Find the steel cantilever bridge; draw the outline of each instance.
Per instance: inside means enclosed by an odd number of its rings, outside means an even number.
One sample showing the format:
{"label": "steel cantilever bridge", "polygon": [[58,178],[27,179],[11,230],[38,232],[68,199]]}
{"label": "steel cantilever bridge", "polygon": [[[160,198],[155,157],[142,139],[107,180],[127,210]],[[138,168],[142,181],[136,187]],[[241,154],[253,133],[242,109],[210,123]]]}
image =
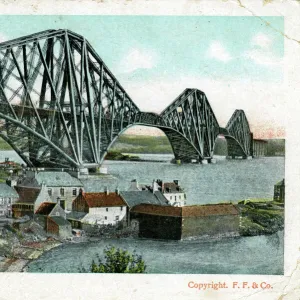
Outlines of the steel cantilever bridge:
{"label": "steel cantilever bridge", "polygon": [[228,155],[247,157],[252,156],[252,147],[253,139],[244,111],[236,110],[225,128],[221,128],[204,93],[196,89],[186,89],[160,114],[141,112],[89,43],[85,38],[69,30],[50,30],[8,41],[0,44],[0,135],[22,158],[30,167],[61,167],[92,168],[100,166],[109,148],[121,133],[131,126],[140,125],[156,127],[162,130],[169,139],[176,159],[184,161],[212,159],[216,138],[220,133],[228,140]]}

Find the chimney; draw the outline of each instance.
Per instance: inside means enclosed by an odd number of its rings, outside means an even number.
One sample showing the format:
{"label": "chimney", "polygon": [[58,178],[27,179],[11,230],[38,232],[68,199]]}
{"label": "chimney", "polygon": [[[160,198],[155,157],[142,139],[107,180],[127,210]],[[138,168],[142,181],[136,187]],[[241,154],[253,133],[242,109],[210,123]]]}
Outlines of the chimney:
{"label": "chimney", "polygon": [[179,185],[179,181],[177,180],[173,180],[173,182],[177,185]]}
{"label": "chimney", "polygon": [[106,185],[105,190],[106,195],[109,195],[109,190],[107,186]]}
{"label": "chimney", "polygon": [[118,195],[120,195],[120,191],[119,188],[116,188],[115,193]]}
{"label": "chimney", "polygon": [[131,191],[140,190],[138,182],[135,178],[134,180],[131,181],[129,189]]}

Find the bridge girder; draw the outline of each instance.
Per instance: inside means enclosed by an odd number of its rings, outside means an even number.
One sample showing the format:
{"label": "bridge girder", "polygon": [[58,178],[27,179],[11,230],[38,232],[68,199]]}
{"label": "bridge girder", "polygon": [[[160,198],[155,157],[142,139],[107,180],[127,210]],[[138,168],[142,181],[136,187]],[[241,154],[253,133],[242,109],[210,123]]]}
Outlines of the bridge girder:
{"label": "bridge girder", "polygon": [[[5,139],[29,166],[54,167],[95,167],[101,164],[108,149],[123,131],[136,124],[160,128],[167,136],[172,146],[175,158],[185,161],[212,158],[216,138],[220,132],[220,127],[205,94],[198,89],[185,89],[160,115],[141,112],[89,43],[84,37],[68,30],[49,30],[0,44],[0,136]],[[246,134],[251,134],[246,116],[238,111],[231,118],[226,128],[229,137],[238,143],[245,153],[249,154],[249,140]]]}
{"label": "bridge girder", "polygon": [[246,116],[244,110],[235,110],[232,116],[228,122],[225,129],[228,132],[224,135],[227,140],[229,144],[228,151],[228,156],[241,156],[248,157],[253,156],[253,136],[250,130],[250,127]]}
{"label": "bridge girder", "polygon": [[[108,146],[123,128],[132,123],[139,110],[126,92],[88,42],[82,37],[68,30],[50,30],[0,44],[0,109],[2,113],[0,127],[1,135],[18,149],[18,153],[22,153],[26,157],[25,161],[35,165],[56,165],[60,166],[65,163],[60,154],[53,158],[53,149],[57,148],[67,156],[66,166],[79,167],[83,165],[99,165]],[[33,130],[36,134],[29,131]]]}

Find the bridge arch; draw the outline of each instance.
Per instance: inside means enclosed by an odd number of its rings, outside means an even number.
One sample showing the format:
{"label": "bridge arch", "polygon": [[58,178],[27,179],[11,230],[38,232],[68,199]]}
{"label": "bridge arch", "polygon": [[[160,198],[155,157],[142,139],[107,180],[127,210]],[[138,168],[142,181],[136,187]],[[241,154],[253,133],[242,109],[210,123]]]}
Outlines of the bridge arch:
{"label": "bridge arch", "polygon": [[[39,166],[90,168],[100,166],[108,150],[122,132],[134,125],[141,125],[159,128],[165,133],[171,144],[176,159],[189,162],[193,160],[199,161],[212,158],[216,139],[221,130],[212,108],[204,92],[194,88],[187,88],[160,114],[141,112],[87,40],[74,32],[60,29],[44,31],[0,44],[0,133],[26,162],[30,166]],[[251,155],[251,134],[248,122],[243,111],[237,110],[227,124],[225,137],[232,143],[241,147],[245,156]]]}

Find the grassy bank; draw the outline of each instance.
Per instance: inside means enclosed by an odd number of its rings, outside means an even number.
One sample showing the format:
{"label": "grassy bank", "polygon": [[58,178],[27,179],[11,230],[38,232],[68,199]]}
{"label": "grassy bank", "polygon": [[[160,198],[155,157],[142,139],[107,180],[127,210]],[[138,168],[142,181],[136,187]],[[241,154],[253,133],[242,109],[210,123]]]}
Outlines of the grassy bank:
{"label": "grassy bank", "polygon": [[0,137],[0,150],[12,150],[11,146],[8,144]]}
{"label": "grassy bank", "polygon": [[284,228],[284,211],[283,204],[272,201],[249,201],[237,204],[240,211],[241,220],[240,225],[240,234],[243,236],[251,236],[267,234],[272,234]]}

